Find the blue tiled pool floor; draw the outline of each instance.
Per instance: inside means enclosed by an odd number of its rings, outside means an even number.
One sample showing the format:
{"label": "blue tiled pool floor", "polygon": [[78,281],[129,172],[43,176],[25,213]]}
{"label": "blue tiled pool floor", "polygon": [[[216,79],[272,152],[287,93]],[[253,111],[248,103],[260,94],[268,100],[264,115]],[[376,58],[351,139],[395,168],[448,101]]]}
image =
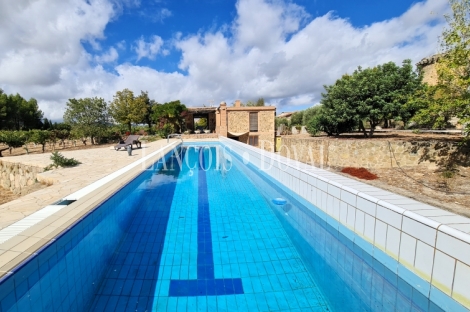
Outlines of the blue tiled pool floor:
{"label": "blue tiled pool floor", "polygon": [[[329,309],[326,301],[308,272],[295,248],[268,203],[244,174],[235,168],[223,173],[215,168],[214,158],[207,171],[195,165],[200,153],[191,148],[184,155],[191,161],[185,162],[181,171],[171,171],[154,175],[138,188],[143,195],[134,218],[95,297],[91,307],[93,311],[304,311],[325,311]],[[207,164],[203,167],[208,169],[210,160],[208,148],[201,157]],[[193,169],[187,167],[188,162]]]}
{"label": "blue tiled pool floor", "polygon": [[[201,252],[200,216],[198,216],[198,200],[202,187],[200,173],[201,169],[194,170],[192,177],[187,169],[182,171],[174,193],[163,250],[153,307],[153,311],[216,311],[238,310],[243,311],[284,311],[327,310],[326,301],[310,276],[301,259],[267,202],[256,190],[255,186],[240,172],[233,168],[224,174],[214,168],[216,163],[212,163],[211,168],[206,173],[208,202],[210,214],[210,227],[213,263],[213,276],[215,280],[242,280],[243,294],[226,294],[220,283],[206,283],[209,293],[218,292],[224,294],[200,296],[194,293],[187,296],[172,294],[170,285],[176,280],[204,281],[209,276],[201,276],[200,268],[201,260],[198,256]],[[190,150],[187,155],[193,155]],[[206,166],[208,161],[206,153]]]}

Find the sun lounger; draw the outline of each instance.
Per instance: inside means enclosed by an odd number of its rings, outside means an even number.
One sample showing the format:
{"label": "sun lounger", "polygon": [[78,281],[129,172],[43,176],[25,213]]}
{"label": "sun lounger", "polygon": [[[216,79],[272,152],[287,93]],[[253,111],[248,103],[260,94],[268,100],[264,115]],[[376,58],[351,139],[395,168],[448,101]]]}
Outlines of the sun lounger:
{"label": "sun lounger", "polygon": [[126,139],[125,141],[122,141],[114,147],[116,151],[117,150],[118,150],[122,147],[126,148],[130,145],[132,149],[132,145],[135,144],[137,149],[141,147],[141,142],[138,140],[140,136],[138,135],[129,135]]}

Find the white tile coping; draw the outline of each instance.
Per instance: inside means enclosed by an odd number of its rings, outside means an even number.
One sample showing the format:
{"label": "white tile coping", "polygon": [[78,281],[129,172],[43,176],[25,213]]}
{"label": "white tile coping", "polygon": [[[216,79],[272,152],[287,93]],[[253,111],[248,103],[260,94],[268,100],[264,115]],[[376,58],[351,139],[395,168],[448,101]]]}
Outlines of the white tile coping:
{"label": "white tile coping", "polygon": [[[464,288],[470,282],[470,219],[430,205],[318,168],[220,136],[220,142],[287,187],[326,213],[389,256],[431,285],[426,295],[437,302],[442,302],[443,293],[460,303],[463,310],[470,309],[470,288]],[[326,205],[328,201],[318,197],[318,190],[340,201],[340,211],[335,213],[333,209],[327,209]],[[294,184],[293,179],[298,179],[310,187],[312,191],[309,195],[303,187]],[[342,217],[345,209],[356,214],[356,225],[354,220]],[[394,246],[388,236],[394,234]],[[364,216],[359,223],[358,215]],[[386,244],[396,248],[389,249]]]}
{"label": "white tile coping", "polygon": [[[176,146],[182,142],[175,141],[168,144],[144,157],[106,176],[71,194],[61,199],[62,200],[71,200],[75,201],[79,199],[100,187],[122,175],[132,169],[140,165],[147,167],[152,164],[145,164],[152,157],[161,153],[170,146]],[[66,205],[49,205],[8,226],[0,231],[0,244],[19,234],[30,227],[36,224],[57,212],[68,206]]]}

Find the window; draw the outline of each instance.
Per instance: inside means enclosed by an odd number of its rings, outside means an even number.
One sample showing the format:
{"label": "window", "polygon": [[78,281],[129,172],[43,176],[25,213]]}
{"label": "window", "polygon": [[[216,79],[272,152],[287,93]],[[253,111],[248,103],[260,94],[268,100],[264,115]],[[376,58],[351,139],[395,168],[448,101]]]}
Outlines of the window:
{"label": "window", "polygon": [[257,112],[255,113],[250,113],[249,118],[249,131],[252,132],[258,132],[258,114]]}
{"label": "window", "polygon": [[249,136],[249,145],[256,146],[258,146],[258,136]]}

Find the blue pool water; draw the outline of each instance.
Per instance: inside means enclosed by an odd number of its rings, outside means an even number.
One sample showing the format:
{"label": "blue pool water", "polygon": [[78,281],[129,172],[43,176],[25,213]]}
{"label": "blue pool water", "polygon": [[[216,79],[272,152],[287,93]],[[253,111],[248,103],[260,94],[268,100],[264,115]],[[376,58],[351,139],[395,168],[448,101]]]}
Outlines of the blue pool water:
{"label": "blue pool water", "polygon": [[51,244],[44,247],[42,252],[33,257],[14,273],[0,281],[0,311],[232,311],[441,311],[433,303],[312,212],[315,208],[252,168],[246,166],[233,154],[224,155],[218,146],[205,147],[186,146],[168,155],[151,170],[146,171]]}

